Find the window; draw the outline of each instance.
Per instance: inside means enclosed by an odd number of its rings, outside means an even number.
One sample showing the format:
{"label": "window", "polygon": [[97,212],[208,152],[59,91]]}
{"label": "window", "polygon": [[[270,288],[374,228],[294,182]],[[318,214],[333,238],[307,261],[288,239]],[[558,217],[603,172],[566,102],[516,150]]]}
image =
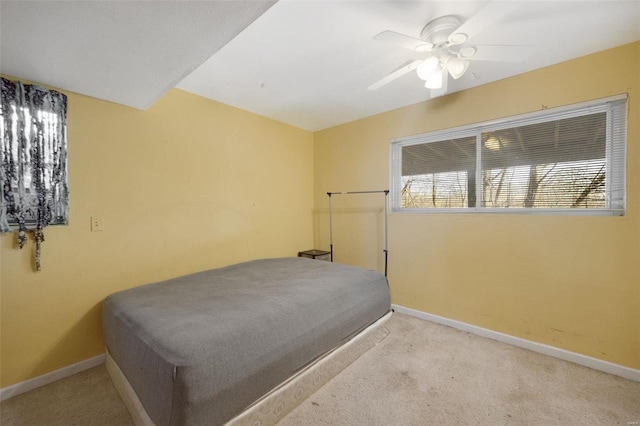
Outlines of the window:
{"label": "window", "polygon": [[497,121],[392,140],[391,155],[391,201],[393,211],[442,212],[464,212],[580,214],[598,214],[623,215],[625,209],[626,111],[626,96],[564,108],[559,108]]}
{"label": "window", "polygon": [[50,224],[66,224],[68,215],[66,121],[67,97],[59,92],[32,85],[25,85],[2,78],[2,99],[0,111],[0,133],[2,137],[0,145],[0,232],[12,232],[14,228],[18,228],[18,242],[21,249],[27,241],[27,230],[32,233],[36,242],[36,267],[40,267],[40,243],[44,240],[43,229]]}

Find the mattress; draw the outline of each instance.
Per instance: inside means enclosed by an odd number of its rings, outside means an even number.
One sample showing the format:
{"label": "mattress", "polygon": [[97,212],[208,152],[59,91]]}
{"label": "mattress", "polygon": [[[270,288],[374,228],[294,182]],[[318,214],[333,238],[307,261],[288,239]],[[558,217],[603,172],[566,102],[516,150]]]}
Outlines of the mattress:
{"label": "mattress", "polygon": [[259,259],[258,260],[207,271],[123,291],[109,296],[103,304],[103,329],[106,348],[132,388],[148,416],[157,426],[174,425],[224,424],[316,359],[344,343],[388,312],[391,305],[386,278],[378,272],[334,263],[303,258]]}

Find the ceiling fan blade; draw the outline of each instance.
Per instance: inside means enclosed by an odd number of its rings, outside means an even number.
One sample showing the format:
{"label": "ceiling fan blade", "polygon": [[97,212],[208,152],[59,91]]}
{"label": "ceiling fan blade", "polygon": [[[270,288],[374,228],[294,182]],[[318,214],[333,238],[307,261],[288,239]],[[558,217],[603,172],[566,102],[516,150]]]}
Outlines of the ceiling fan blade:
{"label": "ceiling fan blade", "polygon": [[524,45],[478,45],[474,47],[476,50],[475,54],[471,57],[464,59],[483,61],[508,62],[516,63],[525,61],[531,54],[534,46]]}
{"label": "ceiling fan blade", "polygon": [[372,91],[377,89],[404,75],[409,72],[416,69],[419,64],[423,62],[422,60],[417,60],[404,65],[380,80],[374,83],[368,87],[368,90]]}
{"label": "ceiling fan blade", "polygon": [[520,6],[518,2],[506,1],[500,1],[494,0],[489,3],[482,9],[464,23],[449,36],[449,41],[454,44],[460,44],[470,39]]}
{"label": "ceiling fan blade", "polygon": [[409,49],[419,51],[427,51],[433,49],[433,44],[424,41],[424,40],[388,30],[380,33],[374,36],[374,40],[385,43],[403,47]]}
{"label": "ceiling fan blade", "polygon": [[446,93],[448,88],[448,74],[445,72],[443,76],[442,86],[438,89],[431,89],[431,94],[430,92],[431,98],[433,98],[440,97]]}

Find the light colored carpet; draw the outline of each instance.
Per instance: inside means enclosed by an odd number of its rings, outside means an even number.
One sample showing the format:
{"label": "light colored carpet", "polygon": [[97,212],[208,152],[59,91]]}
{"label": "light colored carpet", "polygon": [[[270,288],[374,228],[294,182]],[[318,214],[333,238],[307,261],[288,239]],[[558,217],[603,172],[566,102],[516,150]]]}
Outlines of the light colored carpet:
{"label": "light colored carpet", "polygon": [[[365,354],[283,419],[278,426],[307,425],[633,425],[640,421],[640,383],[631,381],[415,318],[395,313],[389,323],[392,332],[382,343]],[[0,423],[4,426],[17,425],[42,426],[95,425],[131,425],[132,421],[111,383],[103,365],[3,402],[0,413]]]}

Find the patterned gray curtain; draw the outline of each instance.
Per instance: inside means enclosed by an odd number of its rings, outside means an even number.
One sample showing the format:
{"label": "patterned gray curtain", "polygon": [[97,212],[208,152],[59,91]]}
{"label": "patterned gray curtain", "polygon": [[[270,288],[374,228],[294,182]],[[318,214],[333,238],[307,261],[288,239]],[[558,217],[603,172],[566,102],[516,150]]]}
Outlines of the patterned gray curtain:
{"label": "patterned gray curtain", "polygon": [[0,131],[2,138],[0,149],[0,232],[13,232],[12,225],[18,227],[18,247],[23,248],[27,240],[27,231],[32,233],[36,244],[35,257],[36,270],[40,270],[40,246],[44,239],[43,229],[50,224],[66,224],[68,215],[67,156],[66,125],[67,97],[59,92],[32,85],[25,85],[2,78],[0,121]]}

